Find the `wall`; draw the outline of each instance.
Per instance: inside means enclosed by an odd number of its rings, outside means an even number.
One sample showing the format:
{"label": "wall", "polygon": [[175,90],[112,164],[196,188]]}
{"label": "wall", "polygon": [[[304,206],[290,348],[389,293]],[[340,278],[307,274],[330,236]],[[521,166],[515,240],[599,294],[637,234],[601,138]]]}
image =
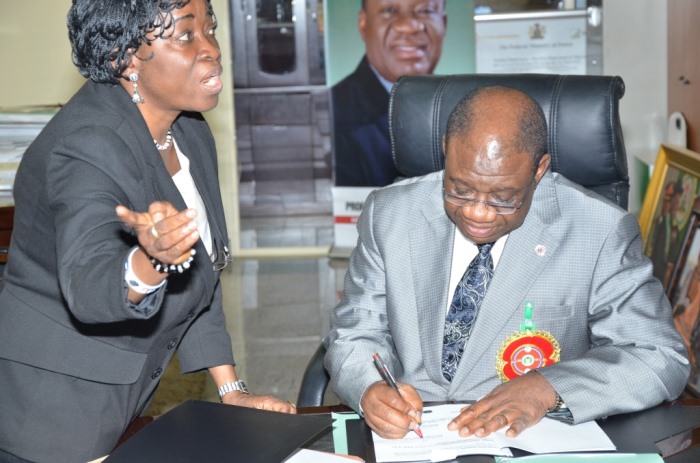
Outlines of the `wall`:
{"label": "wall", "polygon": [[[4,63],[0,88],[0,107],[9,107],[21,105],[47,105],[67,102],[70,98],[85,81],[72,63],[66,24],[66,14],[71,4],[71,0],[32,0],[26,1],[2,1],[3,13],[0,17],[0,62]],[[226,198],[236,198],[238,178],[235,145],[231,58],[223,58],[222,62],[224,69],[224,78],[230,85],[224,87],[217,108],[205,114],[215,136],[218,152],[221,185],[232,244],[238,242],[238,202]],[[219,24],[217,33],[223,57],[230,57],[230,26],[228,4],[225,0],[212,0]]]}
{"label": "wall", "polygon": [[71,4],[70,0],[32,0],[31,5],[27,2],[3,2],[3,13],[0,17],[0,40],[4,44],[0,48],[0,62],[4,63],[2,74],[3,83],[0,87],[0,106],[35,105],[65,103],[84,81],[72,63],[66,25],[66,14]]}
{"label": "wall", "polygon": [[622,76],[626,86],[626,92],[620,103],[620,111],[630,170],[631,184],[629,210],[636,213],[640,212],[648,171],[647,164],[654,164],[659,146],[666,139],[667,119],[667,0],[603,0],[603,64],[604,74]]}

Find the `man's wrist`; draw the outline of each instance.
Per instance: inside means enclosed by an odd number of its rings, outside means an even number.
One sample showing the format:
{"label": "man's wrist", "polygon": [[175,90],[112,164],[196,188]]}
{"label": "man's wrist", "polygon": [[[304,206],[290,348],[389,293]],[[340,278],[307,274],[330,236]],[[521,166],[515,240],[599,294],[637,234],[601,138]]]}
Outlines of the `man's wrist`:
{"label": "man's wrist", "polygon": [[223,397],[228,394],[233,392],[237,392],[241,394],[249,394],[249,392],[246,384],[243,380],[239,380],[235,381],[231,381],[224,384],[218,388],[218,393],[220,401],[223,401]]}
{"label": "man's wrist", "polygon": [[554,403],[547,411],[547,413],[554,413],[559,412],[562,407],[564,404],[563,400],[559,394],[556,394],[555,402]]}
{"label": "man's wrist", "polygon": [[364,417],[364,411],[362,406],[362,402],[367,392],[373,385],[378,383],[382,383],[384,381],[375,381],[377,382],[370,383],[363,391],[358,402],[358,411],[357,409],[358,414],[362,417]]}

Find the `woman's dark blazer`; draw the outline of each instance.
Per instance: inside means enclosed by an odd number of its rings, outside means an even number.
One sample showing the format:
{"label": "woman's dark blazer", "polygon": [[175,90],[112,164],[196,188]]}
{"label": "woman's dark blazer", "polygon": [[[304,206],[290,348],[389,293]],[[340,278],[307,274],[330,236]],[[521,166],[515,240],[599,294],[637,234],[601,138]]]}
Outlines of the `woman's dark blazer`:
{"label": "woman's dark blazer", "polygon": [[[177,349],[183,373],[233,363],[230,339],[225,327],[219,278],[200,239],[193,267],[185,273],[169,276],[166,287],[134,306],[127,302],[123,266],[129,250],[138,243],[132,231],[121,224],[114,210],[119,203],[137,211],[146,211],[151,201],[168,200],[181,211],[186,205],[167,171],[139,110],[122,87],[88,82],[48,124],[23,156],[13,189],[16,211],[4,287],[0,300],[0,448],[33,461],[85,461],[108,453],[129,423],[146,408],[163,371]],[[183,113],[171,128],[177,144],[191,161],[190,170],[206,207],[215,248],[221,251],[228,242],[219,186],[214,138],[200,113]]]}

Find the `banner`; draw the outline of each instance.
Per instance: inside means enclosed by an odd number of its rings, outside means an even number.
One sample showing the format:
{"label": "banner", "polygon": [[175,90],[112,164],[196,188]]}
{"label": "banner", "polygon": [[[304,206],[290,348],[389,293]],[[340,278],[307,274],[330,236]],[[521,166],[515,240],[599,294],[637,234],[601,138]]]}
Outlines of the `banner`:
{"label": "banner", "polygon": [[[367,196],[372,189],[389,185],[402,174],[394,167],[389,129],[388,116],[391,86],[402,75],[473,73],[473,0],[405,0],[394,2],[390,9],[380,0],[352,1],[325,1],[327,49],[327,82],[330,87],[333,165],[333,206],[335,242],[333,254],[348,254],[355,247],[357,239],[355,224]],[[413,21],[404,21],[410,16]]]}

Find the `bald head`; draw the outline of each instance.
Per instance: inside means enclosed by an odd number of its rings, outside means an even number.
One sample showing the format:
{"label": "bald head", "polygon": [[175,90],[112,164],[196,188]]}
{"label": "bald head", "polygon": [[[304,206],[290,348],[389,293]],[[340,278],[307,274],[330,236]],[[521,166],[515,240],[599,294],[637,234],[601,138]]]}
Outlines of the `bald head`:
{"label": "bald head", "polygon": [[500,142],[509,145],[513,152],[524,152],[531,155],[533,162],[533,170],[537,167],[541,158],[547,152],[547,128],[545,116],[539,104],[528,95],[518,90],[506,87],[495,86],[478,88],[472,91],[459,101],[448,118],[445,140],[445,152],[447,152],[451,140],[458,138],[463,138],[475,131],[487,133],[498,133],[500,137]]}

